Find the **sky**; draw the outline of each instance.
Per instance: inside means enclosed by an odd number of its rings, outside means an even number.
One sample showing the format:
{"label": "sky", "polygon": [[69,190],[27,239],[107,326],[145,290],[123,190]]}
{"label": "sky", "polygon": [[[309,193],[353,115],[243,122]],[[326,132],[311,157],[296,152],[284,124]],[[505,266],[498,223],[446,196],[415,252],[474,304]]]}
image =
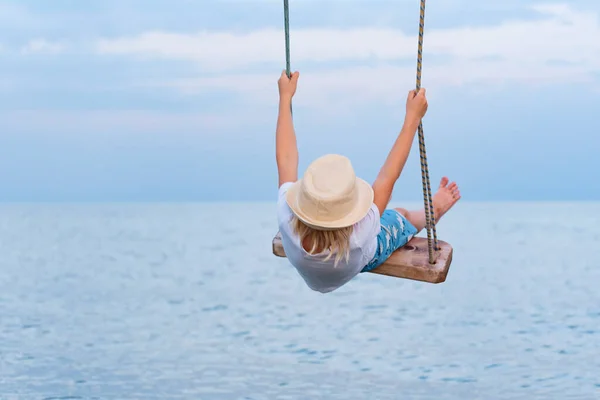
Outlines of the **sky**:
{"label": "sky", "polygon": [[[0,1],[0,202],[197,201],[274,201],[276,197],[275,130],[278,102],[277,81],[285,64],[282,0],[100,0]],[[423,122],[432,185],[445,175],[459,183],[463,199],[470,201],[600,201],[600,185],[596,178],[600,165],[600,3],[595,0],[541,2],[525,0],[431,0],[427,2],[423,62],[423,86],[428,89],[429,109]],[[407,0],[290,0],[292,68],[301,74],[293,109],[300,154],[300,174],[313,159],[328,152],[349,156],[358,176],[373,181],[402,125],[407,92],[415,86],[419,1]],[[414,201],[422,198],[417,141],[394,193],[394,201]]]}

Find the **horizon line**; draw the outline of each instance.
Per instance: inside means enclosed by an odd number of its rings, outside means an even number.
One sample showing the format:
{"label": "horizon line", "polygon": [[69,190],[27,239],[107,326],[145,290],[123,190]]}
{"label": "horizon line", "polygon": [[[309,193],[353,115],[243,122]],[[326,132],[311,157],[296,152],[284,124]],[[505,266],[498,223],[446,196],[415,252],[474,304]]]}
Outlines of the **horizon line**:
{"label": "horizon line", "polygon": [[[14,201],[0,200],[0,206],[13,205],[80,205],[139,204],[186,204],[190,205],[194,204],[201,205],[236,204],[264,204],[262,205],[276,204],[276,200],[24,200]],[[537,204],[541,203],[548,204],[567,204],[590,203],[600,203],[600,199],[577,199],[567,200],[545,199],[537,200],[462,200],[457,204]],[[390,206],[396,207],[402,204],[423,204],[422,200],[409,200],[401,202],[396,201],[390,202]]]}

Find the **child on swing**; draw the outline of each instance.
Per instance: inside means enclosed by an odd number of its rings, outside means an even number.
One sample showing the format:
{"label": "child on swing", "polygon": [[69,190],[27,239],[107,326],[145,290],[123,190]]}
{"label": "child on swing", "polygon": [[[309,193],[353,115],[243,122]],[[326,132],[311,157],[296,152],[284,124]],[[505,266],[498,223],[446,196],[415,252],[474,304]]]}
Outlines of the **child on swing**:
{"label": "child on swing", "polygon": [[[298,179],[298,152],[291,111],[291,101],[296,91],[299,73],[294,72],[289,79],[284,70],[279,80],[279,112],[276,131],[276,157],[279,179],[277,214],[282,243],[287,258],[312,290],[327,293],[338,289],[360,273],[373,270],[385,262],[393,252],[406,244],[426,226],[425,210],[408,211],[402,208],[387,209],[394,186],[408,158],[416,131],[427,110],[426,90],[410,91],[406,104],[406,114],[403,126],[388,156],[372,186],[356,176],[350,161],[344,156],[333,154],[325,155],[315,160],[309,165],[302,178]],[[461,198],[458,185],[444,177],[432,199],[436,222]]]}

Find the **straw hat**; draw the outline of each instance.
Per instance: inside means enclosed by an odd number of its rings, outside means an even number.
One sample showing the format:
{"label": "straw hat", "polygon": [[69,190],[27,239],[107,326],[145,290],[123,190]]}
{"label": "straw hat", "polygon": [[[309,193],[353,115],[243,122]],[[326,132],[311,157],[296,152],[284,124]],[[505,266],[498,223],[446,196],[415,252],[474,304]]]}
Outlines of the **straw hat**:
{"label": "straw hat", "polygon": [[373,203],[374,194],[371,186],[364,180],[357,178],[349,159],[341,155],[329,154],[317,159],[310,164],[304,174],[303,178],[294,183],[288,190],[286,200],[293,213],[303,222],[310,227],[320,230],[332,230],[350,226],[358,222],[365,217]]}

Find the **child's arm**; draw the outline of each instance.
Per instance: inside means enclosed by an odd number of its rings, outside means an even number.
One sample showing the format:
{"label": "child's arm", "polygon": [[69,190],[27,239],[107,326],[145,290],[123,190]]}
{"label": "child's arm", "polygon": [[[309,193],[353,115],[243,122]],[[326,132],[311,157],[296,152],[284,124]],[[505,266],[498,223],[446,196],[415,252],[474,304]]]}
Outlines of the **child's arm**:
{"label": "child's arm", "polygon": [[407,107],[406,115],[403,127],[394,144],[373,185],[374,195],[374,203],[378,208],[381,215],[388,206],[396,181],[400,176],[410,152],[416,131],[421,121],[427,110],[427,101],[425,95],[425,89],[421,89],[417,95],[415,91],[411,91],[407,100]]}
{"label": "child's arm", "polygon": [[291,111],[291,102],[295,93],[299,74],[296,71],[289,79],[284,71],[279,81],[279,92],[280,96],[279,105],[279,111],[276,132],[276,159],[278,168],[279,182],[279,186],[287,182],[295,182],[298,178],[298,162],[299,158],[296,139]]}

